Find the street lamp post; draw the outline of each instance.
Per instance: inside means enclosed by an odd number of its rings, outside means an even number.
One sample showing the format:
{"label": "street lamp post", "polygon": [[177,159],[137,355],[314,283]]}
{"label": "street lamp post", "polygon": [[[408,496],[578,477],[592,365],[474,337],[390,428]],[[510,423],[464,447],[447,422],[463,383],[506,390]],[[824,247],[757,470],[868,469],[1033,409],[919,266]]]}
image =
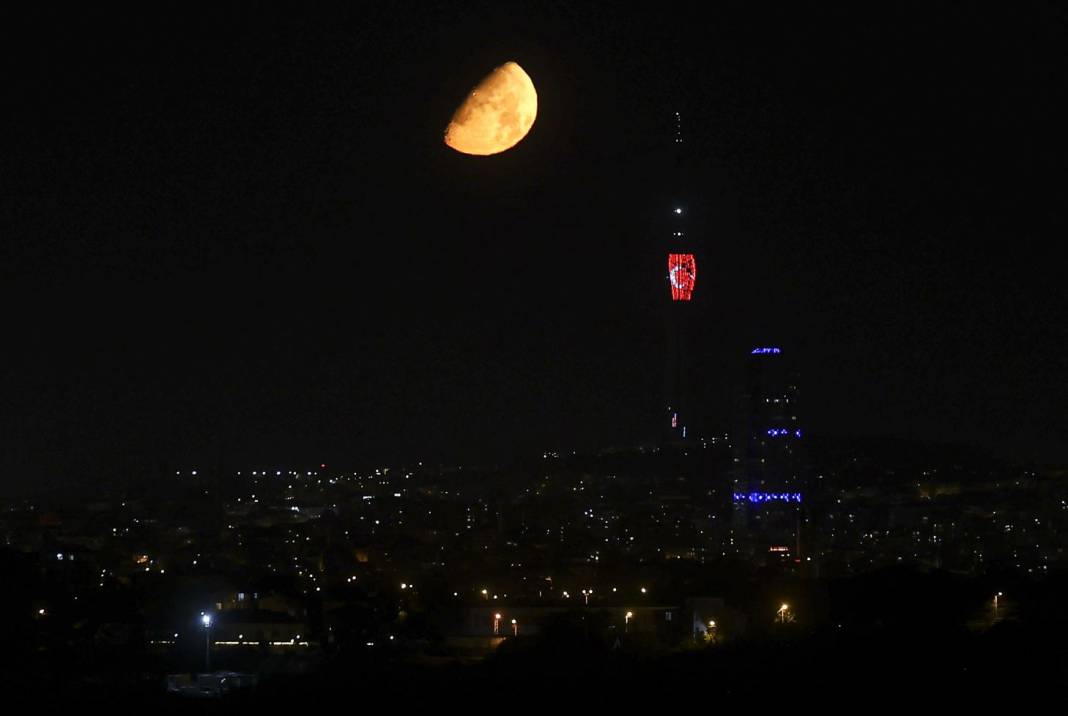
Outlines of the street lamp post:
{"label": "street lamp post", "polygon": [[784,624],[785,622],[786,615],[789,610],[789,606],[785,603],[781,605],[781,606],[778,612],[780,618],[780,622]]}
{"label": "street lamp post", "polygon": [[994,609],[994,619],[996,620],[998,617],[998,598],[1004,595],[1000,591],[994,595],[993,603]]}
{"label": "street lamp post", "polygon": [[518,635],[518,625],[517,620],[513,618],[511,621],[512,626],[513,630],[513,635],[516,636]]}
{"label": "street lamp post", "polygon": [[629,633],[629,622],[633,616],[633,612],[627,611],[625,614],[625,633]]}
{"label": "street lamp post", "polygon": [[205,671],[210,673],[210,629],[212,622],[211,614],[203,613],[201,619],[202,623],[205,629]]}
{"label": "street lamp post", "polygon": [[493,631],[494,635],[499,635],[499,622],[502,616],[499,612],[494,614]]}

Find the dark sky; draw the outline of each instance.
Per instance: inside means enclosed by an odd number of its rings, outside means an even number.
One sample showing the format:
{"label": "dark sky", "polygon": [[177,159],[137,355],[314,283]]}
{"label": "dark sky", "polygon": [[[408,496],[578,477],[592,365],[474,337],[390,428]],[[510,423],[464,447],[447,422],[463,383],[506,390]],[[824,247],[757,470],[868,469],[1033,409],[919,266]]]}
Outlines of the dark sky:
{"label": "dark sky", "polygon": [[[980,12],[972,3],[886,3],[884,9],[790,9],[751,3],[697,12],[656,4],[643,12],[559,2],[528,8],[497,3],[362,5],[339,17],[202,11],[45,12],[7,24],[15,39],[5,44],[5,109],[12,143],[0,171],[0,273],[4,294],[0,479],[13,487],[210,464],[348,464],[395,458],[479,461],[548,448],[581,448],[651,439],[663,384],[664,243],[656,219],[667,209],[671,114],[682,111],[695,169],[687,200],[700,238],[695,367],[706,428],[726,423],[741,361],[753,345],[780,345],[801,370],[807,429],[828,435],[891,435],[970,443],[1022,460],[1068,461],[1065,269],[1058,248],[1065,235],[1065,11],[1050,3]],[[511,152],[487,159],[461,156],[442,145],[442,131],[459,100],[492,66],[518,60],[539,89],[539,114],[531,134]]]}

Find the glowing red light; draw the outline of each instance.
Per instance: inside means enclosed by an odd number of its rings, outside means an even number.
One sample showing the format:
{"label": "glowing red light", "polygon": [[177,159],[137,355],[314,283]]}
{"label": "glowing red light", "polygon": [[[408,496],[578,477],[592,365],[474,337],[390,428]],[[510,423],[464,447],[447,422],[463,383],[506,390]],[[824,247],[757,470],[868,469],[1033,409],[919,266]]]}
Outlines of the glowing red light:
{"label": "glowing red light", "polygon": [[696,262],[693,254],[668,254],[668,276],[671,287],[673,301],[690,301],[696,282]]}

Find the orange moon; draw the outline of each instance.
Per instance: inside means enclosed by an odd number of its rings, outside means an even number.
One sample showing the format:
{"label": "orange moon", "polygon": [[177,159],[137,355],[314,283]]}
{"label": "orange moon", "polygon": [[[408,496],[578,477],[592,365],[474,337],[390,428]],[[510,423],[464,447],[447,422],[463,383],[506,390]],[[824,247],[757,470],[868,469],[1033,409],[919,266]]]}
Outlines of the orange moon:
{"label": "orange moon", "polygon": [[478,84],[456,111],[445,131],[445,144],[461,153],[484,156],[500,153],[513,147],[525,137],[533,125],[537,112],[537,94],[530,76],[515,62],[508,62],[495,69]]}

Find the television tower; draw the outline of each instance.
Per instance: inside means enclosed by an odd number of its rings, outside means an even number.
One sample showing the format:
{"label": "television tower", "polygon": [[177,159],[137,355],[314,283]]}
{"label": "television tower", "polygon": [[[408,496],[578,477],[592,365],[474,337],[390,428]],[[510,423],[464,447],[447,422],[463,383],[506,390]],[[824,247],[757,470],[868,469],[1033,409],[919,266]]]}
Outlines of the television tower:
{"label": "television tower", "polygon": [[693,240],[686,231],[687,208],[683,199],[685,176],[684,140],[680,112],[675,112],[674,121],[672,181],[673,203],[668,207],[667,266],[666,277],[671,301],[667,308],[666,326],[667,330],[665,412],[662,417],[662,426],[668,441],[682,441],[692,437],[693,421],[688,362],[691,315],[696,307],[691,305],[697,277],[697,264]]}

